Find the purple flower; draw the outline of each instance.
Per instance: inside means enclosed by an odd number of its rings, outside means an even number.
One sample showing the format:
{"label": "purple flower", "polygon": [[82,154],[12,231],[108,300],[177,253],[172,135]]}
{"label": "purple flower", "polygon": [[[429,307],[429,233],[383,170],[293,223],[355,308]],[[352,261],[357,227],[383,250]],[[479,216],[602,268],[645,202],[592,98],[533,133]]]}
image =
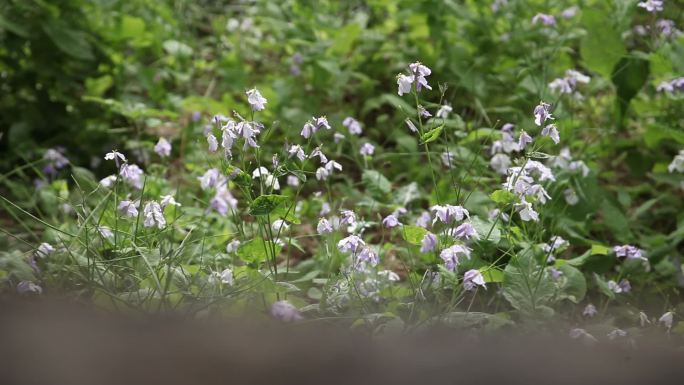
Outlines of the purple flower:
{"label": "purple flower", "polygon": [[364,271],[366,264],[372,266],[376,266],[379,262],[379,258],[377,254],[368,247],[364,247],[361,251],[356,257],[355,266],[358,271]]}
{"label": "purple flower", "polygon": [[573,6],[566,9],[561,12],[561,17],[568,19],[573,18],[577,13],[579,9],[577,6]]}
{"label": "purple flower", "polygon": [[552,139],[555,144],[558,144],[560,141],[559,133],[557,129],[555,124],[552,123],[544,127],[541,132],[542,136],[548,136]]}
{"label": "purple flower", "polygon": [[139,202],[135,202],[128,200],[124,200],[119,202],[118,209],[119,211],[124,217],[133,218],[138,216],[138,212],[137,207],[139,204]]}
{"label": "purple flower", "polygon": [[161,157],[166,157],[170,156],[170,155],[172,148],[170,143],[164,138],[159,138],[158,142],[157,143],[154,147],[154,151]]}
{"label": "purple flower", "polygon": [[54,174],[56,171],[65,167],[69,164],[69,160],[64,156],[60,150],[56,149],[48,149],[44,154],[43,159],[49,162],[45,169],[46,174]]}
{"label": "purple flower", "polygon": [[225,181],[221,175],[219,169],[213,168],[206,171],[203,176],[198,178],[202,190],[206,190],[217,186],[220,184],[225,183]]}
{"label": "purple flower", "polygon": [[264,98],[256,88],[254,88],[247,91],[246,90],[246,94],[248,98],[248,102],[250,105],[253,111],[261,111],[265,109],[265,104],[267,103],[267,99]]}
{"label": "purple flower", "polygon": [[16,287],[17,293],[22,294],[42,294],[42,288],[38,285],[30,281],[22,281],[18,283]]}
{"label": "purple flower", "polygon": [[423,211],[420,216],[416,219],[416,226],[423,227],[421,228],[426,228],[429,226],[431,219],[432,219],[428,211]]}
{"label": "purple flower", "polygon": [[389,228],[397,227],[401,224],[398,219],[394,215],[390,214],[384,218],[382,222],[384,227]]}
{"label": "purple flower", "polygon": [[333,232],[333,228],[329,221],[325,218],[320,218],[317,227],[317,231],[320,235],[332,233]]}
{"label": "purple flower", "polygon": [[523,130],[522,129],[520,136],[519,135],[518,147],[521,151],[522,150],[529,144],[533,142],[533,141],[532,137]]}
{"label": "purple flower", "polygon": [[436,248],[438,241],[438,239],[436,235],[432,233],[428,232],[424,236],[421,242],[421,247],[420,251],[423,253],[427,253],[432,251]]}
{"label": "purple flower", "polygon": [[360,154],[363,156],[369,156],[369,157],[373,155],[375,148],[373,145],[367,142],[363,144],[360,149]]}
{"label": "purple flower", "polygon": [[231,208],[232,209],[235,210],[238,202],[226,187],[225,185],[222,185],[217,188],[215,196],[211,199],[210,204],[210,209],[215,211],[222,216],[226,216]]}
{"label": "purple flower", "polygon": [[540,127],[544,124],[546,120],[552,120],[554,119],[550,111],[551,105],[542,101],[541,100],[540,104],[535,107],[533,112],[535,119],[535,124]]}
{"label": "purple flower", "polygon": [[624,245],[620,246],[616,246],[612,248],[618,258],[623,257],[629,260],[638,259],[643,260],[647,260],[642,254],[642,250],[634,246],[630,245]]}
{"label": "purple flower", "polygon": [[460,221],[467,217],[469,218],[469,213],[466,209],[461,206],[445,205],[436,205],[429,208],[434,212],[435,216],[433,223],[438,220],[446,224],[449,224],[455,220]]}
{"label": "purple flower", "polygon": [[532,24],[536,24],[540,22],[544,25],[548,26],[552,26],[556,24],[556,21],[554,16],[547,14],[539,13],[534,16],[532,20]]}
{"label": "purple flower", "polygon": [[337,246],[340,251],[344,253],[356,253],[360,247],[365,246],[365,242],[359,237],[355,235],[351,235],[343,239],[338,242]]}
{"label": "purple flower", "polygon": [[240,240],[234,239],[226,245],[226,252],[229,254],[231,254],[237,251],[241,244]]}
{"label": "purple flower", "polygon": [[553,279],[558,280],[563,274],[563,272],[558,269],[551,267],[550,266],[549,271]]}
{"label": "purple flower", "polygon": [[664,10],[663,1],[661,0],[647,0],[637,4],[637,6],[646,9],[646,11],[653,13],[660,12]]}
{"label": "purple flower", "polygon": [[345,127],[349,130],[350,134],[355,135],[360,135],[362,132],[362,128],[360,122],[355,119],[352,117],[346,117],[342,123],[344,127]]}
{"label": "purple flower", "polygon": [[304,161],[306,159],[306,155],[304,151],[300,145],[291,145],[289,149],[288,150],[288,158],[297,157],[300,161]]}
{"label": "purple flower", "polygon": [[234,281],[233,273],[231,269],[227,268],[226,268],[219,274],[219,278],[220,278],[222,283],[231,286],[233,285]]}
{"label": "purple flower", "polygon": [[416,62],[409,65],[409,69],[411,73],[415,79],[416,83],[416,91],[420,92],[423,87],[430,90],[432,89],[428,84],[426,78],[428,76],[431,74],[431,70],[426,66],[418,62]]}
{"label": "purple flower", "polygon": [[340,212],[342,216],[340,223],[345,224],[350,226],[354,226],[356,223],[356,214],[351,210],[341,210]]}
{"label": "purple flower", "polygon": [[479,286],[486,288],[485,280],[480,271],[476,269],[472,269],[467,271],[464,275],[463,282],[464,290],[469,291]]}
{"label": "purple flower", "polygon": [[285,300],[274,302],[271,308],[271,315],[280,321],[289,322],[299,321],[303,318],[296,307],[287,301]]}
{"label": "purple flower", "polygon": [[464,256],[469,259],[470,255],[470,249],[462,245],[454,245],[441,251],[440,258],[444,261],[446,269],[453,272],[458,265],[460,257]]}
{"label": "purple flower", "polygon": [[286,180],[288,185],[289,186],[293,187],[297,187],[300,185],[300,181],[298,177],[294,175],[288,175]]}
{"label": "purple flower", "polygon": [[41,258],[45,258],[55,252],[55,248],[51,245],[48,243],[44,242],[40,244],[35,253],[36,256]]}
{"label": "purple flower", "polygon": [[596,308],[593,304],[588,304],[583,311],[583,316],[591,318],[595,316],[598,312]]}
{"label": "purple flower", "polygon": [[457,238],[462,239],[468,240],[474,238],[479,240],[479,235],[473,226],[469,223],[463,223],[456,228],[453,232],[453,236]]}
{"label": "purple flower", "polygon": [[137,165],[133,164],[123,164],[120,169],[119,173],[123,180],[129,184],[133,187],[137,189],[142,189],[143,185],[143,179],[142,181],[143,171]]}

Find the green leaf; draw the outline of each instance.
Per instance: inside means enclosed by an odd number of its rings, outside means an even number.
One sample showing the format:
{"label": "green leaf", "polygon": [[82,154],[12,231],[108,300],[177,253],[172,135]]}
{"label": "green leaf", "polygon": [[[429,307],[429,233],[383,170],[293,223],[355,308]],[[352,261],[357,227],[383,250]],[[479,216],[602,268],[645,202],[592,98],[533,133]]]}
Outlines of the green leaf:
{"label": "green leaf", "polygon": [[471,223],[475,229],[477,231],[481,241],[485,241],[495,243],[495,244],[499,242],[501,238],[501,233],[498,226],[494,226],[494,222],[480,218],[479,216],[471,216]]}
{"label": "green leaf", "polygon": [[613,234],[618,240],[625,243],[629,243],[633,238],[627,218],[621,210],[608,200],[605,198],[602,208],[602,215],[604,224]]}
{"label": "green leaf", "polygon": [[495,190],[489,197],[496,203],[502,205],[506,205],[514,203],[518,200],[517,196],[511,192],[507,190]]}
{"label": "green leaf", "polygon": [[504,271],[497,268],[484,267],[479,270],[484,278],[485,282],[490,283],[496,283],[504,281]]}
{"label": "green leaf", "polygon": [[637,56],[624,56],[615,66],[612,73],[611,79],[617,90],[617,103],[620,122],[624,119],[628,107],[631,100],[636,96],[648,79],[650,71],[650,61]]}
{"label": "green leaf", "polygon": [[581,41],[580,46],[580,54],[586,66],[590,69],[598,73],[609,79],[616,63],[627,53],[620,32],[615,29],[610,23],[611,18],[609,12],[596,9],[588,9],[583,11],[582,21],[587,33]]}
{"label": "green leaf", "polygon": [[444,127],[443,123],[441,126],[436,127],[425,133],[421,136],[421,142],[424,143],[429,143],[434,141],[438,139],[442,132]]}
{"label": "green leaf", "polygon": [[281,246],[270,241],[266,241],[259,237],[253,239],[240,245],[236,253],[239,258],[249,263],[260,263],[268,260],[273,247],[277,256],[280,252]]}
{"label": "green leaf", "polygon": [[568,299],[574,303],[578,303],[583,299],[586,294],[587,286],[585,277],[580,270],[566,263],[556,267],[564,274],[559,279],[560,298]]}
{"label": "green leaf", "polygon": [[514,308],[527,315],[548,315],[554,312],[546,306],[552,299],[556,291],[555,285],[552,279],[546,270],[541,268],[537,263],[531,252],[527,248],[527,251],[523,251],[516,259],[508,264],[504,271],[503,290],[503,294],[506,299]]}
{"label": "green leaf", "polygon": [[388,194],[391,190],[391,184],[389,180],[383,175],[379,172],[374,170],[364,170],[362,175],[362,179],[367,189],[371,192],[376,195],[383,195]]}
{"label": "green leaf", "polygon": [[424,228],[418,226],[404,225],[402,234],[404,238],[408,243],[419,246],[421,244],[424,237],[428,231]]}
{"label": "green leaf", "polygon": [[611,250],[607,247],[602,245],[597,244],[593,244],[591,247],[591,255],[607,255],[610,251]]}
{"label": "green leaf", "polygon": [[91,46],[87,40],[87,36],[84,32],[70,29],[60,21],[50,20],[42,25],[42,27],[46,35],[51,39],[58,49],[74,58],[89,61],[94,59],[94,57]]}
{"label": "green leaf", "polygon": [[246,173],[240,169],[232,165],[228,165],[225,170],[228,178],[238,185],[243,187],[247,187],[251,186],[252,179],[249,174]]}
{"label": "green leaf", "polygon": [[289,202],[289,198],[287,196],[279,195],[262,195],[253,200],[249,208],[249,214],[256,216],[261,216],[268,215],[275,211],[279,206],[284,205]]}

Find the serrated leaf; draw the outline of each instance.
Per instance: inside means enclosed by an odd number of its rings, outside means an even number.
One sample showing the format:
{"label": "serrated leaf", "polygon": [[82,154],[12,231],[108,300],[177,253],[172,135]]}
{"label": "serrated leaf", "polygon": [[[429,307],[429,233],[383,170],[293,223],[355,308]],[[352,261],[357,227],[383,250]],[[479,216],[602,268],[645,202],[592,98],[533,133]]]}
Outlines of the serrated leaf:
{"label": "serrated leaf", "polygon": [[620,33],[610,23],[610,14],[606,11],[594,9],[587,9],[582,16],[582,21],[587,33],[581,41],[580,48],[580,52],[582,59],[587,67],[607,78],[609,78],[617,62],[627,53]]}
{"label": "serrated leaf", "polygon": [[578,303],[583,299],[586,294],[587,287],[585,278],[581,271],[574,267],[568,264],[563,264],[557,267],[563,274],[559,278],[559,282],[560,298],[565,298],[574,303]]}
{"label": "serrated leaf", "polygon": [[[556,291],[555,285],[548,273],[539,266],[531,252],[523,252],[507,265],[504,271],[503,294],[507,301],[516,309],[528,315],[548,315],[550,308],[547,306],[554,295]],[[550,314],[554,313],[551,309]]]}
{"label": "serrated leaf", "polygon": [[480,241],[485,241],[495,243],[495,244],[499,242],[501,237],[501,233],[498,226],[494,226],[494,222],[480,218],[479,216],[471,216],[471,223],[477,232],[480,238]]}
{"label": "serrated leaf", "polygon": [[504,281],[504,271],[497,268],[484,267],[484,268],[479,269],[486,283],[496,283]]}

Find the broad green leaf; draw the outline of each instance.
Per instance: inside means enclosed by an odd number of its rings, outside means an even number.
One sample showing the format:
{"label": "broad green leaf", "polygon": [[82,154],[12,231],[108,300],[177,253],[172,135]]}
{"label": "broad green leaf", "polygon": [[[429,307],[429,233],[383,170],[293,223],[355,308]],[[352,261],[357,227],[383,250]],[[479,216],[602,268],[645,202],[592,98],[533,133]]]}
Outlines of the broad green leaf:
{"label": "broad green leaf", "polygon": [[602,208],[602,215],[604,224],[613,234],[618,240],[625,243],[629,243],[633,238],[627,218],[621,210],[608,200],[605,199]]}
{"label": "broad green leaf", "polygon": [[477,231],[481,241],[486,241],[491,242],[496,244],[500,241],[501,235],[500,231],[498,227],[493,224],[495,223],[481,218],[478,216],[471,216],[471,223],[475,229]]}
{"label": "broad green leaf", "polygon": [[391,184],[389,180],[383,175],[379,172],[374,170],[364,170],[362,175],[362,179],[367,189],[372,193],[376,195],[383,195],[388,194],[391,190]]}
{"label": "broad green leaf", "polygon": [[587,67],[607,78],[609,78],[616,64],[627,53],[620,32],[615,29],[610,23],[611,18],[609,12],[596,9],[587,9],[583,11],[582,22],[586,30],[586,34],[580,44],[580,52],[582,59]]}
{"label": "broad green leaf", "polygon": [[611,79],[617,90],[617,102],[620,121],[623,120],[630,102],[637,94],[646,82],[649,76],[650,70],[650,62],[643,58],[636,56],[624,56],[615,66],[612,73]]}
{"label": "broad green leaf", "polygon": [[575,303],[579,303],[584,298],[587,289],[586,280],[581,271],[574,267],[568,264],[563,264],[556,267],[563,273],[559,278],[560,298],[565,298]]}
{"label": "broad green leaf", "polygon": [[69,27],[61,22],[53,20],[49,20],[42,25],[42,26],[45,33],[61,51],[77,59],[89,61],[94,59],[91,44],[87,41],[88,37],[84,32],[76,30],[69,29]]}
{"label": "broad green leaf", "polygon": [[417,182],[411,182],[411,183],[398,189],[394,194],[394,201],[395,203],[405,207],[411,202],[420,198],[420,194]]}
{"label": "broad green leaf", "polygon": [[549,315],[554,312],[547,306],[555,294],[556,289],[551,277],[546,270],[541,268],[538,264],[530,251],[524,251],[507,265],[504,271],[503,294],[507,301],[516,309],[527,315]]}
{"label": "broad green leaf", "polygon": [[262,195],[253,200],[249,208],[249,214],[256,216],[261,216],[268,215],[275,211],[279,206],[284,205],[289,202],[289,198],[287,196],[279,195]]}
{"label": "broad green leaf", "polygon": [[496,283],[504,281],[504,271],[497,268],[484,267],[479,270],[484,278],[485,282],[490,283]]}
{"label": "broad green leaf", "polygon": [[275,243],[263,239],[259,237],[253,239],[240,245],[236,253],[239,258],[249,263],[260,263],[269,260],[274,249],[276,256],[280,253],[281,246]]}
{"label": "broad green leaf", "polygon": [[424,237],[428,231],[424,228],[418,226],[406,225],[402,227],[403,231],[402,233],[405,240],[411,244],[416,245],[421,245],[422,241]]}
{"label": "broad green leaf", "polygon": [[507,190],[495,190],[490,196],[493,201],[498,204],[502,205],[506,205],[514,203],[518,200],[517,196],[511,192]]}

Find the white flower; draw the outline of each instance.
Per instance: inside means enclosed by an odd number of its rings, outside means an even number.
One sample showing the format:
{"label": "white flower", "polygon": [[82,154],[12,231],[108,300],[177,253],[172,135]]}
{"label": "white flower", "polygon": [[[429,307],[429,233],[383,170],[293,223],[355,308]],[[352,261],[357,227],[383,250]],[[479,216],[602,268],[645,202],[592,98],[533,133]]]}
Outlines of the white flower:
{"label": "white flower", "polygon": [[233,273],[231,269],[227,268],[220,273],[220,278],[222,283],[227,285],[232,286],[234,282]]}
{"label": "white flower", "polygon": [[393,215],[391,214],[389,215],[383,219],[382,223],[384,227],[389,228],[397,227],[397,226],[401,225],[401,224],[398,219]]}
{"label": "white flower", "polygon": [[674,157],[672,161],[668,166],[668,170],[670,173],[677,172],[684,173],[684,150],[680,150],[679,154]]}
{"label": "white flower", "polygon": [[659,318],[658,322],[664,325],[668,330],[672,328],[674,317],[674,313],[672,312],[666,312]]}
{"label": "white flower", "polygon": [[287,184],[292,187],[297,187],[300,185],[300,181],[299,178],[294,175],[288,175],[286,181],[287,179]]}
{"label": "white flower", "polygon": [[144,207],[143,215],[144,217],[144,227],[151,227],[155,226],[159,229],[165,228],[166,224],[166,220],[163,214],[161,207],[158,202],[153,201],[149,201]]}
{"label": "white flower", "polygon": [[282,321],[287,322],[291,322],[298,321],[303,319],[297,308],[287,301],[286,300],[282,300],[274,303],[271,308],[271,313],[273,317]]}
{"label": "white flower", "polygon": [[456,238],[468,240],[474,238],[479,240],[479,235],[473,226],[469,223],[463,223],[456,228],[451,234]]}
{"label": "white flower", "polygon": [[397,75],[398,95],[401,96],[410,93],[412,89],[412,86],[414,81],[414,77],[402,74]]}
{"label": "white flower", "polygon": [[209,133],[206,138],[207,139],[208,147],[208,151],[213,153],[217,151],[218,149],[218,143],[217,139],[213,134]]}
{"label": "white flower", "polygon": [[99,233],[102,237],[106,239],[110,239],[114,237],[114,234],[109,227],[103,226],[98,226],[97,229]]}
{"label": "white flower", "polygon": [[405,121],[406,124],[410,131],[414,133],[418,132],[418,130],[417,128],[411,120],[407,118]]}
{"label": "white flower", "polygon": [[289,229],[290,226],[285,221],[281,219],[274,220],[271,226],[272,228],[276,233],[284,231]]}
{"label": "white flower", "polygon": [[533,209],[531,203],[527,202],[526,200],[521,203],[514,206],[518,209],[518,213],[522,221],[539,221],[539,216],[537,212]]}
{"label": "white flower", "polygon": [[118,165],[118,161],[117,158],[121,160],[122,162],[126,162],[127,161],[126,157],[122,154],[115,150],[110,151],[112,152],[107,153],[104,157],[105,160],[115,160]]}
{"label": "white flower", "polygon": [[594,317],[598,312],[596,308],[593,304],[588,304],[583,311],[583,316],[588,317]]}
{"label": "white flower", "polygon": [[313,158],[317,156],[318,156],[321,163],[322,164],[324,164],[328,162],[328,159],[325,154],[321,151],[320,147],[316,147],[311,153],[309,156],[309,158]]}
{"label": "white flower", "polygon": [[241,244],[240,240],[234,239],[226,245],[226,252],[230,254],[231,254],[237,251]]}
{"label": "white flower", "polygon": [[436,118],[447,119],[449,114],[453,111],[452,107],[448,105],[442,105],[436,113],[435,116]]}
{"label": "white flower", "polygon": [[107,188],[111,187],[116,181],[117,180],[117,176],[115,175],[110,175],[100,180],[99,184],[104,187]]}
{"label": "white flower", "polygon": [[265,109],[265,104],[267,103],[267,99],[263,97],[257,89],[254,88],[247,91],[246,90],[246,94],[248,98],[248,102],[254,111],[261,111]]}
{"label": "white flower", "polygon": [[44,243],[46,242],[40,244],[35,253],[38,257],[44,258],[52,254],[55,250],[53,246],[48,243]]}
{"label": "white flower", "polygon": [[133,218],[138,216],[138,212],[137,207],[139,204],[139,202],[135,202],[128,200],[124,200],[119,202],[118,209],[124,217]]}
{"label": "white flower", "polygon": [[288,150],[288,158],[297,157],[300,161],[304,161],[306,159],[306,155],[304,151],[300,145],[291,145],[289,149]]}
{"label": "white flower", "polygon": [[399,275],[394,272],[390,270],[383,270],[376,273],[380,276],[386,279],[391,282],[396,282],[400,280],[400,279]]}
{"label": "white flower", "polygon": [[154,151],[161,157],[169,157],[172,149],[171,144],[164,138],[160,138],[157,143],[154,147]]}
{"label": "white flower", "polygon": [[171,205],[180,207],[182,205],[176,201],[175,200],[173,196],[174,195],[164,195],[159,198],[161,198],[161,202],[160,203],[163,210],[166,206]]}
{"label": "white flower", "polygon": [[637,4],[637,6],[646,9],[646,11],[653,13],[660,12],[664,9],[662,0],[647,0]]}

